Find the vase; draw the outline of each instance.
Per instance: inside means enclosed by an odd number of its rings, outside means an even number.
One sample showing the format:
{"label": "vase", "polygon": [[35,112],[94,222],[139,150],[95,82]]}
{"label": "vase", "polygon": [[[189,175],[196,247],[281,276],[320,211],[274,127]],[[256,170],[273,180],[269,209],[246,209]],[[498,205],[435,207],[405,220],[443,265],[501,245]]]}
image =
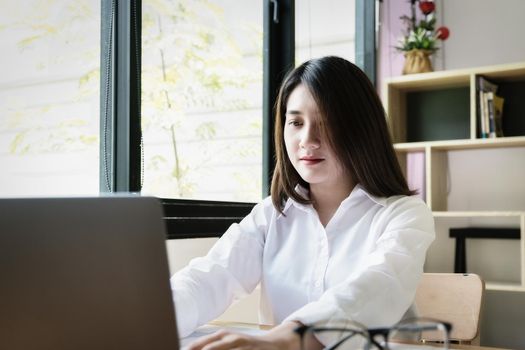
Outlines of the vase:
{"label": "vase", "polygon": [[429,50],[415,49],[408,51],[404,53],[405,61],[402,73],[403,75],[410,74],[429,72],[433,71],[432,64],[430,60],[430,56],[433,52]]}

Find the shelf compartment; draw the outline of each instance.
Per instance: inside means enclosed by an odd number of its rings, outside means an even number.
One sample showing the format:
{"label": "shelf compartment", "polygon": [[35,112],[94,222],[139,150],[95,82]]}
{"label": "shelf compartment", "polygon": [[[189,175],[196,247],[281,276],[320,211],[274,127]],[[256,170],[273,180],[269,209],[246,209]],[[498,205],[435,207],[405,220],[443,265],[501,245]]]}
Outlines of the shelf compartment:
{"label": "shelf compartment", "polygon": [[[507,74],[502,74],[508,72],[501,72],[489,74],[476,74],[474,80],[481,76],[486,78],[498,86],[496,94],[504,99],[502,123],[503,135],[508,137],[525,135],[525,102],[523,98],[525,95],[525,74],[520,71],[521,75],[516,75],[511,77]],[[478,109],[475,114],[476,118],[475,125],[478,129],[474,133],[477,138],[481,138],[480,121],[480,108],[479,103],[477,100],[474,108]],[[478,99],[478,92],[474,90],[473,98]]]}
{"label": "shelf compartment", "polygon": [[426,189],[432,194],[428,202],[434,211],[520,211],[525,209],[525,184],[523,180],[525,176],[525,147],[513,147],[511,148],[489,148],[442,150],[438,148],[431,148],[430,155],[430,171],[431,177],[428,181],[430,187]]}
{"label": "shelf compartment", "polygon": [[434,212],[436,224],[436,239],[428,251],[425,272],[454,272],[456,240],[449,237],[451,228],[471,228],[476,227],[493,228],[506,228],[519,229],[521,238],[517,240],[499,239],[469,239],[467,245],[467,272],[479,274],[485,280],[487,289],[501,291],[525,291],[525,261],[523,255],[525,247],[524,239],[525,225],[525,211],[480,212],[472,212],[465,211],[448,213]]}
{"label": "shelf compartment", "polygon": [[525,102],[523,97],[525,96],[525,76],[523,80],[507,82],[498,80],[495,80],[499,87],[496,94],[504,98],[502,123],[503,131],[503,135],[508,136],[518,136],[525,135]]}
{"label": "shelf compartment", "polygon": [[[525,184],[522,180],[525,176],[525,137],[514,137],[498,139],[424,142],[412,144],[408,143],[398,144],[394,146],[405,176],[409,180],[408,166],[407,161],[412,154],[424,152],[425,163],[423,168],[418,172],[425,175],[425,184],[426,202],[433,211],[461,210],[466,211],[490,211],[502,209],[506,211],[512,211],[525,209],[525,197],[519,195],[525,191]],[[510,202],[502,199],[507,195],[517,203],[514,207],[509,207]],[[476,186],[470,179],[477,178],[481,182],[483,187]],[[454,198],[458,199],[456,207],[448,207]],[[507,185],[511,183],[516,184],[512,187]],[[459,191],[463,194],[458,197]]]}
{"label": "shelf compartment", "polygon": [[455,239],[455,252],[454,273],[467,273],[467,268],[466,264],[467,258],[466,254],[467,250],[467,242],[474,239],[496,239],[500,240],[502,239],[521,240],[521,234],[519,227],[510,228],[506,227],[479,227],[470,226],[466,227],[449,228],[449,237]]}
{"label": "shelf compartment", "polygon": [[444,139],[455,139],[470,138],[470,74],[455,75],[441,72],[434,72],[427,75],[419,74],[416,78],[404,77],[387,80],[385,89],[386,95],[384,102],[387,113],[392,138],[395,143],[426,141]]}
{"label": "shelf compartment", "polygon": [[442,140],[471,139],[477,139],[476,77],[482,75],[499,85],[498,94],[505,99],[503,111],[503,131],[506,136],[525,136],[525,75],[525,63],[518,63],[496,66],[418,74],[387,79],[383,90],[385,94],[383,100],[387,114],[393,141],[397,143]]}
{"label": "shelf compartment", "polygon": [[412,142],[442,140],[461,139],[468,139],[470,136],[470,87],[466,86],[429,91],[424,91],[410,92],[406,93],[406,127],[407,129],[406,142]]}

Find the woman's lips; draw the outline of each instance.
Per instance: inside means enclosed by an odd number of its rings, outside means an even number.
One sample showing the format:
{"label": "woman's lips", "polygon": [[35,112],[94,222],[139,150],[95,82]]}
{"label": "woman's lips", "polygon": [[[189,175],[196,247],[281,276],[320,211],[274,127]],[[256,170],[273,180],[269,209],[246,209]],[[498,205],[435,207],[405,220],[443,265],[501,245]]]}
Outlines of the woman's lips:
{"label": "woman's lips", "polygon": [[319,163],[323,161],[325,159],[320,158],[308,157],[304,157],[300,158],[300,161],[307,165],[314,165]]}

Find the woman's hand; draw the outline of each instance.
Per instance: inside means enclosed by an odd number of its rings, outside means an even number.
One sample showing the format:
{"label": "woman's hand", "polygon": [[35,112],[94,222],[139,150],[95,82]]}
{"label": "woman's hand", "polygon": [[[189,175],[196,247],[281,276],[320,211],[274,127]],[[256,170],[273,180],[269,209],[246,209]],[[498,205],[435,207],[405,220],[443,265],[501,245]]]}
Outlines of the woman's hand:
{"label": "woman's hand", "polygon": [[224,330],[219,331],[196,341],[189,346],[188,350],[210,350],[243,349],[273,350],[282,349],[286,349],[286,347],[281,345],[281,343],[266,339],[266,335],[258,336],[236,333]]}
{"label": "woman's hand", "polygon": [[[299,335],[293,331],[299,324],[295,322],[286,322],[274,328],[262,335],[255,336],[231,332],[223,330],[202,338],[189,345],[188,350],[215,350],[238,349],[274,350],[279,349],[300,350],[301,347]],[[321,349],[322,345],[315,340],[315,346],[310,349]]]}

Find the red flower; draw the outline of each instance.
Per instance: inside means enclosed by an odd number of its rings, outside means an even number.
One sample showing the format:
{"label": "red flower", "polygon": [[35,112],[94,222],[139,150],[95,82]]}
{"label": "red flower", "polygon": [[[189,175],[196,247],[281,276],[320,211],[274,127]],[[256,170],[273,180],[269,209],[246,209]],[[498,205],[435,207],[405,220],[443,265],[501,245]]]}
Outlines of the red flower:
{"label": "red flower", "polygon": [[419,7],[423,14],[426,15],[430,14],[430,13],[434,12],[435,8],[435,5],[433,1],[421,0],[419,3]]}
{"label": "red flower", "polygon": [[439,27],[436,32],[437,34],[437,38],[442,40],[446,40],[449,37],[450,33],[449,29],[447,27],[443,26],[441,27]]}

